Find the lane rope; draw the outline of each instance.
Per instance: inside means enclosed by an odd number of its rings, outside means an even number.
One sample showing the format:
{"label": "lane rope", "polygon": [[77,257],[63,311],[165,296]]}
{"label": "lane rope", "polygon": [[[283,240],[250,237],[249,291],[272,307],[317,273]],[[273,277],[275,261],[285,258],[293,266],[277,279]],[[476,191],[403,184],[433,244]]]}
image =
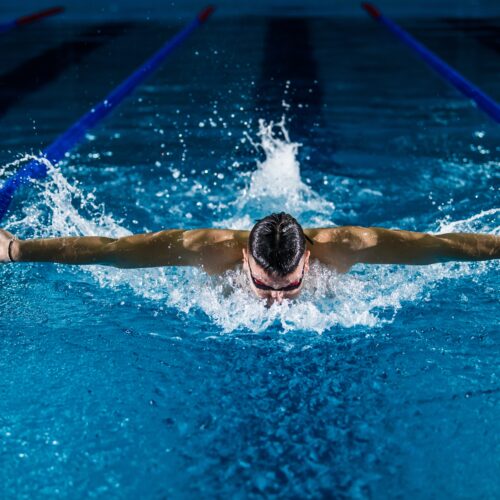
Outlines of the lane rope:
{"label": "lane rope", "polygon": [[8,22],[0,23],[0,34],[10,31],[16,27],[26,25],[45,18],[62,13],[65,9],[61,6],[57,6],[49,8],[27,15],[18,18]]}
{"label": "lane rope", "polygon": [[[205,22],[215,10],[213,6],[208,6],[196,16],[197,17],[181,30],[140,67],[119,85],[102,101],[85,114],[42,152],[42,157],[50,161],[54,165],[61,161],[69,151],[85,138],[85,134],[99,123],[106,117],[141,83],[156,70],[166,57],[185,40],[188,36]],[[47,174],[47,167],[44,162],[32,160],[6,181],[0,190],[0,221],[3,219],[18,188],[31,179],[44,179]]]}
{"label": "lane rope", "polygon": [[456,70],[450,66],[424,45],[417,40],[393,21],[382,14],[379,9],[372,4],[363,2],[362,6],[368,13],[373,18],[386,28],[421,57],[431,68],[468,98],[474,101],[480,109],[490,116],[495,122],[500,123],[500,105],[493,99],[479,88],[464,77]]}

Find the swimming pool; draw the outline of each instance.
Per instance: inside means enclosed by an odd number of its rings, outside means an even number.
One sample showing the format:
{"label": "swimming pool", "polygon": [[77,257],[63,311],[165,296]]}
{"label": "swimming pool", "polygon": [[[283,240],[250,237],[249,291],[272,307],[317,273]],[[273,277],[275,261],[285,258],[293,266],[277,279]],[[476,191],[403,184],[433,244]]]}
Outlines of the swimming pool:
{"label": "swimming pool", "polygon": [[[190,269],[140,271],[36,265],[1,266],[0,494],[11,499],[38,496],[179,498],[316,497],[361,498],[412,497],[492,498],[499,495],[499,412],[498,262],[418,267],[360,266],[344,277],[314,265],[301,301],[267,309],[248,294],[239,271],[218,279]],[[4,227],[22,237],[91,234],[117,235],[173,227],[251,227],[254,219],[275,210],[289,210],[304,226],[362,224],[426,231],[473,231],[498,233],[499,128],[361,13],[358,18],[217,17],[185,43],[167,64],[73,153],[64,167],[17,196]],[[0,152],[2,180],[77,119],[178,29],[178,25],[125,21],[121,23],[38,25],[4,39],[5,54],[0,63],[4,89],[15,84],[15,95],[4,92],[0,106],[4,138]],[[492,96],[500,99],[499,72],[494,44],[480,28],[440,18],[406,19],[401,24]],[[44,67],[43,77],[33,79],[32,67]]]}

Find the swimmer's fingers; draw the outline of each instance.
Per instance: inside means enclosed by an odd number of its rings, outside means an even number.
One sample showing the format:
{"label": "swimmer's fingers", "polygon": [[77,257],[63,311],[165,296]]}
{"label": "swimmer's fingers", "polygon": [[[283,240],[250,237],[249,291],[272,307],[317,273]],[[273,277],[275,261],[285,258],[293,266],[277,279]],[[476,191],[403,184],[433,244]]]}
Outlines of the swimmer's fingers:
{"label": "swimmer's fingers", "polygon": [[14,235],[13,235],[7,231],[0,229],[0,263],[6,263],[11,262],[11,258],[9,255],[9,250],[10,242],[16,239]]}

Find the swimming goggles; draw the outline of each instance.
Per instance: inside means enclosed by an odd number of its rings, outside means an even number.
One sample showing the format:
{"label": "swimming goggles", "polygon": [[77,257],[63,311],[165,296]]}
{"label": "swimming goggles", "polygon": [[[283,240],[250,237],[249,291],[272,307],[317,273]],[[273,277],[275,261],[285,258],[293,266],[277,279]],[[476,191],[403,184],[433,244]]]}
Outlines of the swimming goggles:
{"label": "swimming goggles", "polygon": [[267,285],[258,279],[254,277],[250,266],[250,262],[248,260],[248,264],[251,278],[255,287],[262,290],[271,291],[290,291],[298,289],[301,285],[303,280],[305,268],[305,261],[302,272],[300,279],[293,282],[284,287],[279,288],[275,288]]}

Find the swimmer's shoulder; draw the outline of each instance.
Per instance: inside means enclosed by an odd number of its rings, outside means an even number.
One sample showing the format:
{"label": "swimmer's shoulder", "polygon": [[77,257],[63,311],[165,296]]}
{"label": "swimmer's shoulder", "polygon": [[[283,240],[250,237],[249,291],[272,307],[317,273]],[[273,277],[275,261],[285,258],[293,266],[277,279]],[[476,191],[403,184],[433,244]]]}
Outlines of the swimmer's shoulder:
{"label": "swimmer's shoulder", "polygon": [[248,242],[250,233],[250,231],[246,230],[227,230],[232,233],[232,237],[238,244],[241,248],[245,248],[248,246]]}
{"label": "swimmer's shoulder", "polygon": [[334,268],[339,272],[347,272],[355,262],[353,257],[353,253],[357,247],[361,245],[364,238],[364,232],[365,228],[357,226],[337,226],[339,227],[311,228],[304,229],[304,233],[313,241],[313,244],[308,243],[308,248],[311,253],[311,258],[319,261],[329,266]]}
{"label": "swimmer's shoulder", "polygon": [[243,247],[247,245],[249,235],[249,231],[241,230],[210,228],[201,228],[184,231],[183,238],[185,246],[194,247],[209,245],[225,244],[232,244],[229,246],[238,246]]}
{"label": "swimmer's shoulder", "polygon": [[351,226],[343,226],[319,228],[310,228],[304,229],[304,233],[316,244],[320,245],[325,244],[334,245],[339,248],[350,249],[357,244],[362,244],[370,234],[370,228],[349,225]]}
{"label": "swimmer's shoulder", "polygon": [[209,274],[220,274],[241,264],[243,255],[242,251],[247,245],[250,231],[240,230],[205,228],[186,231],[184,234],[184,247],[198,254],[198,261],[200,266]]}

